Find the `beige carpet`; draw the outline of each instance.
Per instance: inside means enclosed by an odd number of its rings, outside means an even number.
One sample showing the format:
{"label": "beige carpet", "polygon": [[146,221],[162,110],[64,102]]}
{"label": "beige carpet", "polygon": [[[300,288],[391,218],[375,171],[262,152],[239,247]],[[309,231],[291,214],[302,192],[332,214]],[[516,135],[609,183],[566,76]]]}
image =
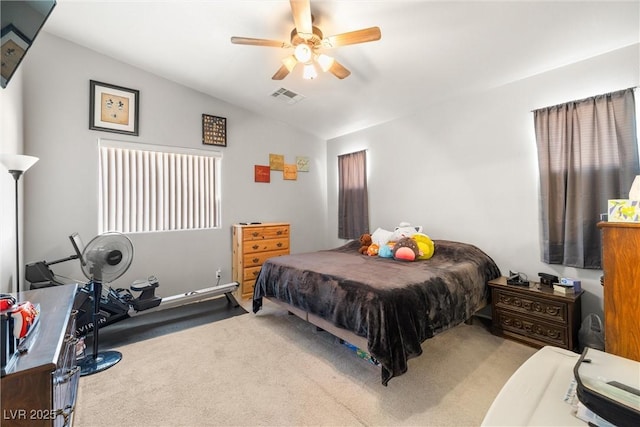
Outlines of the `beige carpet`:
{"label": "beige carpet", "polygon": [[218,425],[230,426],[293,425],[369,426],[394,425],[427,426],[476,426],[480,424],[493,399],[511,374],[534,353],[535,349],[491,335],[482,324],[461,325],[424,342],[423,355],[410,361],[408,374],[390,380],[388,387],[381,386],[379,369],[361,359],[326,333],[271,306],[266,306],[258,315],[246,314],[120,347],[124,359],[107,371],[81,378],[74,426],[185,426]]}

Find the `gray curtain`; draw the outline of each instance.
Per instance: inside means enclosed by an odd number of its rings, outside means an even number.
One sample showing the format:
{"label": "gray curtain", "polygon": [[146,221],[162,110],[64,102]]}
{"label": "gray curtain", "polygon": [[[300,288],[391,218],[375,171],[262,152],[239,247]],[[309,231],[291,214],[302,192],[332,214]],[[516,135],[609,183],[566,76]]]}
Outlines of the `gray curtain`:
{"label": "gray curtain", "polygon": [[581,268],[601,269],[601,237],[597,225],[600,213],[607,212],[607,199],[626,198],[634,178],[639,172],[638,146],[636,129],[634,93],[633,88],[534,111],[535,128],[540,174],[540,209],[542,240],[542,261],[551,264],[561,264]]}
{"label": "gray curtain", "polygon": [[366,174],[366,150],[361,151],[338,156],[338,175],[339,182],[338,205],[338,237],[344,239],[354,239],[359,238],[361,234],[370,232],[369,231],[368,196]]}

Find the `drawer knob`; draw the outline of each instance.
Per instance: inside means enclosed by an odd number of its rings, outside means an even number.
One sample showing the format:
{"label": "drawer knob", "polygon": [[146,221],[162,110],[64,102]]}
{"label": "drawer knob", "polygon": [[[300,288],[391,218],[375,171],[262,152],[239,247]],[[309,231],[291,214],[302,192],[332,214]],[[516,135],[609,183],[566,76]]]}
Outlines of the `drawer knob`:
{"label": "drawer knob", "polygon": [[561,338],[560,331],[554,330],[547,330],[547,336],[554,339],[559,339]]}
{"label": "drawer knob", "polygon": [[283,243],[282,245],[282,242],[281,242],[277,243],[278,248],[279,247],[282,247]]}
{"label": "drawer knob", "polygon": [[257,250],[259,247],[259,245],[254,245],[253,244],[252,249]]}
{"label": "drawer knob", "polygon": [[277,233],[277,235],[282,235],[283,233],[283,231],[282,230],[278,230]]}
{"label": "drawer knob", "polygon": [[252,234],[253,237],[257,237],[259,234],[259,233],[254,231]]}
{"label": "drawer knob", "polygon": [[254,271],[253,274],[254,277],[258,275],[258,271]]}
{"label": "drawer knob", "polygon": [[259,262],[259,258],[254,258],[252,259],[253,263],[257,263]]}
{"label": "drawer knob", "polygon": [[554,306],[547,306],[546,309],[547,314],[554,316],[556,316],[560,315],[560,307]]}

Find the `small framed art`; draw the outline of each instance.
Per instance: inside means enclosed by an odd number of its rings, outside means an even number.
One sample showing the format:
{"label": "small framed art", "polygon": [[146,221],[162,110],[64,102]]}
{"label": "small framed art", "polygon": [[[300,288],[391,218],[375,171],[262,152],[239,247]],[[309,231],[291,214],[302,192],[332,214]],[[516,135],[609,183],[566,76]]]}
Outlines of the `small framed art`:
{"label": "small framed art", "polygon": [[206,114],[202,114],[202,140],[203,144],[220,146],[227,147],[226,122],[226,118]]}
{"label": "small framed art", "polygon": [[295,164],[284,164],[283,173],[283,179],[286,180],[297,180],[297,165]]}
{"label": "small framed art", "polygon": [[269,161],[270,169],[272,170],[283,171],[284,169],[284,155],[280,154],[276,154],[270,153],[269,156]]}
{"label": "small framed art", "polygon": [[138,136],[139,131],[138,121],[139,103],[139,91],[96,81],[90,79],[90,116],[89,129],[126,134]]}
{"label": "small framed art", "polygon": [[310,163],[309,157],[305,156],[297,156],[296,159],[297,170],[301,172],[308,172],[309,170],[309,161]]}
{"label": "small framed art", "polygon": [[267,165],[254,165],[254,181],[256,182],[269,183],[270,181],[270,167]]}

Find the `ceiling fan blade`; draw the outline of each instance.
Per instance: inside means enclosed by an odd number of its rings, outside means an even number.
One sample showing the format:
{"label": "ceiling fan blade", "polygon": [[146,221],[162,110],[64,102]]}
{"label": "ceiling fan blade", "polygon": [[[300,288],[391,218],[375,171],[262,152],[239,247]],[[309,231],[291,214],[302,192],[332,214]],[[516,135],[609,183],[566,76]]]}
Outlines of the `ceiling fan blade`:
{"label": "ceiling fan blade", "polygon": [[329,48],[373,41],[380,40],[381,36],[381,32],[379,27],[372,27],[364,29],[358,30],[335,35],[327,37],[322,41],[323,46]]}
{"label": "ceiling fan blade", "polygon": [[273,80],[281,80],[285,78],[290,72],[290,70],[284,65],[282,65],[278,70],[272,77]]}
{"label": "ceiling fan blade", "polygon": [[340,79],[343,79],[347,77],[351,74],[351,72],[341,64],[338,61],[334,60],[332,65],[331,66],[328,71],[332,73],[335,76]]}
{"label": "ceiling fan blade", "polygon": [[288,42],[272,40],[262,39],[243,37],[237,37],[233,36],[235,37],[231,37],[231,43],[237,44],[268,47],[272,47],[287,48],[292,46]]}
{"label": "ceiling fan blade", "polygon": [[302,38],[306,40],[310,39],[313,35],[311,10],[310,7],[310,0],[290,0],[290,4],[294,22],[298,35]]}

